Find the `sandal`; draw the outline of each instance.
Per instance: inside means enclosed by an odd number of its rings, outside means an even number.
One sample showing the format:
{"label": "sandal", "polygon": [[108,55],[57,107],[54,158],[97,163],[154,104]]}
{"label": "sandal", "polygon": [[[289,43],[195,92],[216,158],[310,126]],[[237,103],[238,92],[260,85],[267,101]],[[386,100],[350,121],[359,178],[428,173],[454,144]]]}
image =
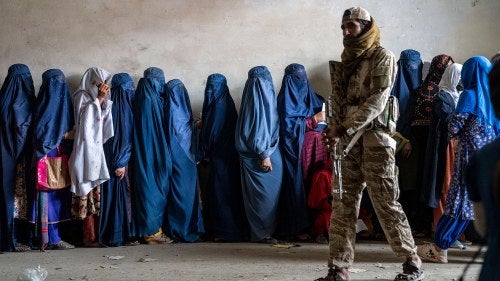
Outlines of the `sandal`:
{"label": "sandal", "polygon": [[328,273],[326,277],[321,277],[317,279],[313,280],[316,281],[347,281],[351,280],[348,272],[347,268],[339,268],[335,267],[337,268],[329,268]]}
{"label": "sandal", "polygon": [[159,234],[161,235],[156,235],[152,237],[148,237],[143,240],[145,240],[145,244],[151,245],[162,244],[168,244],[174,242],[169,237],[163,234]]}
{"label": "sandal", "polygon": [[75,246],[67,242],[61,240],[57,243],[50,245],[49,245],[45,248],[48,250],[59,250],[74,249],[75,247]]}
{"label": "sandal", "polygon": [[14,244],[15,252],[22,252],[31,251],[31,247],[27,245],[19,243],[16,243]]}
{"label": "sandal", "polygon": [[394,281],[419,281],[424,279],[424,274],[423,270],[418,267],[413,261],[408,260],[403,263],[403,273],[399,273],[395,278]]}
{"label": "sandal", "polygon": [[135,240],[131,241],[128,241],[124,243],[124,246],[136,246],[140,245],[139,241]]}

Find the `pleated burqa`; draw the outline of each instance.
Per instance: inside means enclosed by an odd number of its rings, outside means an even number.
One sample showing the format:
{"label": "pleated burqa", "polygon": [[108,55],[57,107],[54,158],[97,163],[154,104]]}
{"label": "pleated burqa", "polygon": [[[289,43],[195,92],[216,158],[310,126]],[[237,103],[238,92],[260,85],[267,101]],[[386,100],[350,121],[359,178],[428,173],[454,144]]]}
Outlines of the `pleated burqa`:
{"label": "pleated burqa", "polygon": [[277,98],[277,105],[279,117],[280,135],[280,147],[283,158],[283,182],[281,190],[280,201],[278,209],[278,227],[277,232],[281,235],[298,235],[305,231],[309,224],[306,195],[303,181],[301,161],[301,154],[303,141],[306,128],[306,118],[313,116],[315,113],[321,111],[323,102],[316,94],[309,83],[304,66],[297,64],[291,64],[286,67],[280,91]]}
{"label": "pleated burqa", "polygon": [[172,154],[172,174],[170,178],[170,192],[168,198],[168,223],[169,235],[174,241],[187,242],[196,242],[204,232],[204,226],[200,207],[198,179],[193,142],[193,132],[194,122],[189,97],[186,88],[180,80],[176,79],[169,81],[166,85],[166,112],[165,125],[167,136],[167,142]]}
{"label": "pleated burqa", "polygon": [[[100,245],[117,246],[122,245],[130,236],[130,224],[131,220],[130,199],[129,174],[128,164],[131,156],[132,144],[133,118],[133,103],[135,92],[133,80],[127,73],[118,73],[113,76],[111,83],[111,99],[113,103],[112,111],[114,132],[114,136],[105,143],[104,148],[105,154],[110,175],[110,180],[101,185],[101,199],[99,241]],[[125,176],[121,179],[115,175],[115,170],[120,168],[126,168]]]}
{"label": "pleated burqa", "polygon": [[164,92],[165,82],[163,70],[153,67],[145,70],[144,77],[139,80],[135,95],[134,108],[134,125],[132,147],[133,184],[131,191],[133,219],[133,236],[143,237],[155,234],[161,229],[166,218],[167,204],[167,196],[169,191],[172,168],[171,156],[168,148],[163,124],[164,116],[164,101],[161,96]]}
{"label": "pleated burqa", "polygon": [[[276,229],[276,212],[282,183],[283,171],[282,157],[279,147],[279,125],[276,98],[271,75],[266,66],[256,66],[249,71],[242,98],[239,117],[237,121],[235,138],[236,148],[240,155],[243,197],[246,214],[250,224],[252,241],[259,241],[270,237]],[[268,157],[272,162],[272,171],[261,169],[261,162]]]}
{"label": "pleated burqa", "polygon": [[15,187],[16,165],[24,148],[31,122],[35,96],[33,82],[29,68],[23,64],[15,64],[9,67],[8,74],[4,82],[0,91],[0,155],[1,159],[0,166],[1,177],[0,196],[0,251],[15,251],[14,226],[14,199]]}
{"label": "pleated burqa", "polygon": [[202,122],[199,145],[201,158],[210,161],[210,168],[206,194],[208,218],[215,240],[240,241],[248,239],[249,233],[249,228],[244,209],[242,197],[239,156],[236,150],[234,137],[237,118],[237,113],[233,99],[229,92],[226,79],[222,74],[213,74],[208,77],[205,92],[205,97],[202,112]]}
{"label": "pleated burqa", "polygon": [[[74,125],[74,116],[71,98],[66,79],[62,71],[58,69],[51,69],[44,72],[42,76],[42,84],[36,100],[36,104],[33,119],[33,129],[34,133],[33,142],[33,165],[29,176],[34,180],[36,177],[36,164],[45,156],[59,156],[64,155],[69,156],[71,153],[73,140],[63,139],[64,134],[72,130]],[[58,190],[36,192],[36,183],[30,185],[32,194],[37,195],[27,204],[31,204],[30,220],[36,223],[41,233],[42,247],[55,244],[61,241],[58,226],[58,222],[69,220],[71,213],[71,193],[69,187]]]}

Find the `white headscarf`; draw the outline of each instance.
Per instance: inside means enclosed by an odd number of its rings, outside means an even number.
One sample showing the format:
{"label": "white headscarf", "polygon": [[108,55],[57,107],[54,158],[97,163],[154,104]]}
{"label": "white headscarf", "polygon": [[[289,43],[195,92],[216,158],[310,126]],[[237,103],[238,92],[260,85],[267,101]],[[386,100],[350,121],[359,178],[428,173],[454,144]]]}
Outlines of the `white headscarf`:
{"label": "white headscarf", "polygon": [[102,82],[107,83],[110,78],[111,78],[111,74],[107,71],[103,69],[95,67],[91,67],[84,74],[81,80],[79,87],[75,93],[75,95],[78,91],[82,90],[90,94],[93,99],[96,99],[98,94],[98,89],[96,85]]}
{"label": "white headscarf", "polygon": [[112,104],[108,94],[106,100],[101,104],[98,99],[98,89],[97,84],[102,82],[106,83],[111,77],[111,73],[99,68],[94,67],[88,69],[83,76],[79,88],[73,95],[73,99],[75,118],[75,135],[73,151],[69,159],[69,167],[72,184],[70,190],[78,196],[85,196],[96,186],[110,179],[109,171],[108,170],[104,153],[103,145],[114,133],[111,110]]}
{"label": "white headscarf", "polygon": [[439,84],[439,90],[449,93],[452,97],[456,107],[461,92],[462,91],[458,92],[456,88],[460,81],[461,77],[462,64],[454,63],[447,67],[443,75]]}

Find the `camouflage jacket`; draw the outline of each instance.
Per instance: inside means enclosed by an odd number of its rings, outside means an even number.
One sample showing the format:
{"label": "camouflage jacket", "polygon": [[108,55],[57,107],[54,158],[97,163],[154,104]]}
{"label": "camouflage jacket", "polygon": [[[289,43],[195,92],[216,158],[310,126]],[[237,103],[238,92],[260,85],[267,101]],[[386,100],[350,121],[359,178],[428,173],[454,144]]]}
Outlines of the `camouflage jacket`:
{"label": "camouflage jacket", "polygon": [[381,114],[388,100],[397,70],[397,66],[395,58],[391,51],[378,47],[364,57],[359,64],[356,71],[347,79],[343,78],[343,68],[341,63],[337,62],[330,62],[330,66],[332,83],[332,92],[333,126],[340,125],[347,129],[347,134],[351,135],[372,121]]}

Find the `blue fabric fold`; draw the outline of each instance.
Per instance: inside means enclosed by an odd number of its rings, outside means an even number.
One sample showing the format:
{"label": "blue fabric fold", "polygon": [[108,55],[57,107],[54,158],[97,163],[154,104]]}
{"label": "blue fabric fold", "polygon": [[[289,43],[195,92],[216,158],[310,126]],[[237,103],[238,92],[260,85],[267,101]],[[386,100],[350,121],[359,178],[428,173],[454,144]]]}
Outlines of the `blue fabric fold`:
{"label": "blue fabric fold", "polygon": [[[131,156],[132,144],[133,118],[133,105],[135,94],[134,84],[132,78],[126,73],[118,73],[113,76],[111,83],[111,99],[113,103],[112,110],[114,132],[114,136],[105,143],[104,148],[107,163],[111,178],[101,186],[101,203],[100,216],[99,243],[103,245],[114,246],[122,245],[130,236],[131,232],[131,219],[129,177],[127,173],[122,180],[114,174],[114,171],[119,168],[127,167]],[[127,172],[130,173],[129,168]]]}
{"label": "blue fabric fold", "polygon": [[215,238],[226,241],[243,241],[249,238],[249,228],[244,209],[241,187],[240,167],[239,156],[235,146],[235,129],[237,117],[237,113],[233,99],[230,94],[225,76],[216,73],[208,77],[205,90],[205,95],[202,112],[202,121],[200,137],[200,154],[202,159],[208,159],[210,163],[209,177],[206,189],[206,207],[208,215],[208,220]]}
{"label": "blue fabric fold", "polygon": [[306,119],[321,111],[323,103],[323,99],[316,94],[309,83],[304,66],[294,63],[286,67],[280,91],[277,98],[277,105],[279,117],[280,139],[280,147],[283,159],[283,181],[281,190],[280,201],[278,208],[278,227],[277,232],[281,235],[297,235],[304,231],[309,225],[307,206],[302,174],[301,161],[300,156],[306,128]]}
{"label": "blue fabric fold", "polygon": [[[249,71],[242,98],[239,117],[237,121],[235,138],[236,142],[236,148],[240,155],[243,197],[246,214],[250,224],[252,241],[257,241],[271,236],[276,228],[276,213],[283,175],[283,167],[281,155],[278,144],[279,140],[279,131],[278,116],[275,92],[271,76],[266,66],[256,66]],[[261,161],[269,156],[273,171],[265,171],[260,168]]]}
{"label": "blue fabric fold", "polygon": [[167,205],[167,196],[169,192],[172,169],[171,155],[167,143],[166,134],[163,123],[165,117],[164,108],[164,101],[162,97],[165,88],[163,72],[160,68],[148,68],[138,83],[134,101],[134,127],[132,135],[132,148],[133,186],[131,190],[133,218],[133,231],[132,236],[142,237],[152,235],[158,232],[166,219]]}
{"label": "blue fabric fold", "polygon": [[1,177],[0,196],[0,251],[15,251],[14,245],[15,241],[14,232],[14,204],[16,165],[24,149],[32,119],[35,97],[33,82],[29,68],[23,64],[15,64],[9,67],[8,74],[0,90],[0,155],[1,159],[0,166]]}
{"label": "blue fabric fold", "polygon": [[172,154],[172,174],[170,178],[171,187],[168,199],[168,229],[170,238],[176,241],[185,242],[194,242],[198,240],[204,232],[204,228],[199,201],[199,195],[198,191],[199,187],[193,144],[192,140],[193,136],[194,122],[189,97],[186,89],[183,83],[177,79],[169,81],[166,85],[166,111],[164,128],[167,134],[166,140]]}

